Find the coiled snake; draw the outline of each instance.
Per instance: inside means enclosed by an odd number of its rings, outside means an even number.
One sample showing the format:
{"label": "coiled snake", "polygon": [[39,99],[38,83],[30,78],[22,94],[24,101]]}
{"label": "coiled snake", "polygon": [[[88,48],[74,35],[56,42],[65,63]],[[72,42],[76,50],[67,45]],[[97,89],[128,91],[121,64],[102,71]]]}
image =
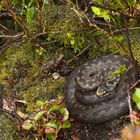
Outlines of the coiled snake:
{"label": "coiled snake", "polygon": [[[79,67],[78,69],[71,73],[68,79],[66,87],[66,105],[69,111],[71,116],[75,117],[78,120],[86,122],[101,123],[111,120],[122,115],[128,111],[128,100],[127,91],[131,84],[132,85],[137,79],[137,75],[134,69],[133,69],[129,60],[122,56],[114,55],[108,55],[87,62]],[[120,74],[118,73],[114,75],[111,73],[118,70],[119,69],[121,65],[125,65],[126,69],[127,69],[124,73]]]}

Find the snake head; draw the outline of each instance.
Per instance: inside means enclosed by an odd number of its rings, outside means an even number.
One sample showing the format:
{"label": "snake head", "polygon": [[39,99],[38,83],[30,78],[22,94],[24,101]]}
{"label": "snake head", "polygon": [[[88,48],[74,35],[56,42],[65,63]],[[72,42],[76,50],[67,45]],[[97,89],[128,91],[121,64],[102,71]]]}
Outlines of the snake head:
{"label": "snake head", "polygon": [[116,89],[118,84],[120,80],[120,74],[113,75],[112,76],[109,72],[104,78],[102,82],[98,88],[97,89],[96,94],[98,97],[102,97],[106,96],[110,94]]}

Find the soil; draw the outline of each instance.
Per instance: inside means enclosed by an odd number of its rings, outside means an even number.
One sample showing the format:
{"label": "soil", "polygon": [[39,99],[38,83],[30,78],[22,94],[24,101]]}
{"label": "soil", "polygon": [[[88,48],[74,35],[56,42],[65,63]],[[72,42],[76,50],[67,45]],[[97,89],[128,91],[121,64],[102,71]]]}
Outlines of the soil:
{"label": "soil", "polygon": [[120,119],[113,120],[112,122],[108,122],[103,124],[98,125],[92,124],[87,124],[78,122],[74,120],[71,121],[71,127],[70,129],[66,129],[61,131],[58,140],[113,140],[117,139],[118,140],[120,138],[121,130],[131,121],[123,119],[120,118]]}

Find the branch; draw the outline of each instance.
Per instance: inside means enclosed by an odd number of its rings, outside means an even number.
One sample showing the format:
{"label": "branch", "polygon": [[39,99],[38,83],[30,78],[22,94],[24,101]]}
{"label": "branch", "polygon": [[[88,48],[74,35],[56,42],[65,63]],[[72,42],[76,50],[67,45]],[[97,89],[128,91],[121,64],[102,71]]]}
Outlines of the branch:
{"label": "branch", "polygon": [[10,32],[8,28],[1,24],[0,25],[4,30],[5,30],[9,32]]}
{"label": "branch", "polygon": [[131,41],[129,31],[127,27],[125,29],[125,33],[128,44],[128,48],[131,59],[134,65],[136,64],[136,63],[132,50]]}
{"label": "branch", "polygon": [[79,29],[74,29],[67,31],[60,31],[62,30],[55,31],[45,32],[39,33],[35,35],[35,38],[41,36],[41,35],[52,34],[65,34],[69,32],[74,32],[88,30],[92,30],[88,28],[77,28]]}
{"label": "branch", "polygon": [[113,28],[116,29],[122,29],[120,27],[112,24],[101,21],[95,20],[97,19],[92,18],[91,20],[90,18],[90,22],[96,24],[96,25],[100,25]]}
{"label": "branch", "polygon": [[11,43],[13,43],[18,40],[19,42],[19,39],[23,36],[18,35],[20,36],[18,36],[14,38],[12,39],[14,40],[8,41],[4,44],[1,46],[0,47],[0,54],[7,48],[8,48]]}
{"label": "branch", "polygon": [[3,112],[7,113],[16,118],[20,121],[22,121],[24,119],[22,118],[15,112],[4,109],[0,109],[0,112]]}
{"label": "branch", "polygon": [[88,46],[84,48],[81,52],[76,55],[70,60],[66,63],[66,67],[68,65],[76,59],[81,55],[88,49],[90,48],[90,45],[88,45]]}
{"label": "branch", "polygon": [[16,38],[24,35],[24,32],[20,32],[22,33],[19,33],[15,35],[0,35],[0,38]]}
{"label": "branch", "polygon": [[[129,111],[129,115],[132,114],[133,109],[132,111],[132,109],[131,98],[129,90],[127,90],[128,102]],[[134,123],[131,117],[130,118],[131,124],[134,125]],[[129,85],[127,83],[127,89],[129,89]]]}

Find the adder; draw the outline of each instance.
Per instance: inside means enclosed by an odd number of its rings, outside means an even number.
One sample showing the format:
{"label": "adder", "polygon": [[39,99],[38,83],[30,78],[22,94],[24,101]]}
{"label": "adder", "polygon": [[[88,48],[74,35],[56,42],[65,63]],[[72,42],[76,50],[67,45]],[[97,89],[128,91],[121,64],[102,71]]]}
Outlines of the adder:
{"label": "adder", "polygon": [[[109,121],[122,115],[125,113],[129,110],[128,105],[128,97],[127,92],[129,88],[137,79],[137,74],[132,66],[130,61],[126,58],[122,56],[116,55],[107,55],[97,59],[91,60],[86,63],[82,65],[74,71],[72,72],[68,78],[66,86],[66,94],[65,92],[66,100],[66,105],[68,109],[71,116],[80,121],[88,123],[88,122],[99,123],[103,123]],[[125,65],[126,71],[123,73],[119,73],[113,74],[113,72],[118,71],[120,67],[120,66]]]}

